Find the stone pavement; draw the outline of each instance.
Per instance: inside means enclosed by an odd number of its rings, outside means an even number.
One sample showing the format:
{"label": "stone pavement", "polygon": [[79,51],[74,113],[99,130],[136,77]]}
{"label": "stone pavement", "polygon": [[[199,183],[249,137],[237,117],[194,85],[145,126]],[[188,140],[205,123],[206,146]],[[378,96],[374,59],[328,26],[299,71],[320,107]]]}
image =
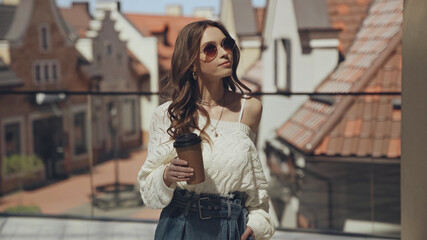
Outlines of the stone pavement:
{"label": "stone pavement", "polygon": [[[91,216],[91,210],[90,197],[91,192],[90,183],[90,176],[88,172],[70,177],[66,179],[38,189],[5,195],[0,198],[0,212],[6,208],[20,204],[25,205],[35,205],[41,208],[41,214],[63,214],[83,216]],[[122,183],[137,184],[136,178],[139,170],[145,160],[146,154],[146,150],[142,150],[131,153],[128,159],[120,159],[119,164],[119,181]],[[94,216],[130,218],[157,220],[160,215],[160,210],[153,210],[143,206],[139,207],[116,209],[104,211],[94,207]],[[114,182],[114,161],[109,161],[95,166],[93,170],[93,178],[94,186],[97,186]]]}

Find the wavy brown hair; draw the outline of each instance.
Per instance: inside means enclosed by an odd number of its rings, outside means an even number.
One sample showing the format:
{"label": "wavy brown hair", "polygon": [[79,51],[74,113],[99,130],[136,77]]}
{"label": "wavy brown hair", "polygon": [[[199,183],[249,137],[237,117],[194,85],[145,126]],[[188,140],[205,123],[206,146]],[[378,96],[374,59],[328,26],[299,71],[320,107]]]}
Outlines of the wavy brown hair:
{"label": "wavy brown hair", "polygon": [[[205,133],[205,129],[210,125],[210,118],[208,113],[202,106],[198,104],[199,94],[198,82],[192,78],[192,74],[191,70],[194,63],[198,67],[199,55],[201,51],[200,46],[201,39],[205,29],[209,27],[215,27],[221,30],[226,37],[231,37],[223,24],[216,21],[205,20],[194,22],[187,25],[180,31],[177,37],[171,63],[171,70],[167,76],[165,89],[168,93],[172,102],[168,108],[168,115],[172,125],[166,130],[173,140],[182,134],[191,132],[195,129],[199,129],[202,139],[210,140],[209,136]],[[240,81],[236,74],[236,70],[239,63],[240,56],[240,52],[237,46],[233,49],[232,58],[232,75],[223,78],[223,85],[225,90],[236,91],[238,88],[243,95],[243,88],[250,94],[251,90]],[[202,129],[198,126],[198,111],[208,120]]]}

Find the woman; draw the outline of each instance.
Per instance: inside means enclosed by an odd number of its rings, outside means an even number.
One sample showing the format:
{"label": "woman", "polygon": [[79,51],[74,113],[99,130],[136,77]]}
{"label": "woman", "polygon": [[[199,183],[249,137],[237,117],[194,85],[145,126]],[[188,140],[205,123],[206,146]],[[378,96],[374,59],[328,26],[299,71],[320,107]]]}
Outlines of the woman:
{"label": "woman", "polygon": [[[262,106],[257,99],[244,96],[242,90],[251,91],[237,79],[236,72],[240,55],[239,50],[230,35],[221,23],[207,20],[191,23],[182,29],[177,38],[172,59],[172,68],[168,80],[167,88],[171,93],[171,100],[160,106],[155,110],[151,123],[147,158],[138,175],[141,194],[145,204],[152,208],[163,208],[156,231],[155,239],[268,239],[275,233],[268,211],[269,206],[266,180],[253,141],[261,118]],[[203,138],[202,147],[205,170],[205,182],[188,186],[186,182],[194,172],[188,165],[186,159],[179,159],[173,146],[173,141],[182,133],[195,132]]]}

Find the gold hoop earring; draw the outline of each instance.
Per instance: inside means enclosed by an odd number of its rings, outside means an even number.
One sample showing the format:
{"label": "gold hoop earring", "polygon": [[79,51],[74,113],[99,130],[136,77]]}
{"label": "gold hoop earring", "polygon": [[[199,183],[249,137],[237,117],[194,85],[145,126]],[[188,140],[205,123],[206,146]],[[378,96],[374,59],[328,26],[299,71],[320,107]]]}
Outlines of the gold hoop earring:
{"label": "gold hoop earring", "polygon": [[192,72],[192,76],[194,80],[197,80],[197,76],[195,72]]}

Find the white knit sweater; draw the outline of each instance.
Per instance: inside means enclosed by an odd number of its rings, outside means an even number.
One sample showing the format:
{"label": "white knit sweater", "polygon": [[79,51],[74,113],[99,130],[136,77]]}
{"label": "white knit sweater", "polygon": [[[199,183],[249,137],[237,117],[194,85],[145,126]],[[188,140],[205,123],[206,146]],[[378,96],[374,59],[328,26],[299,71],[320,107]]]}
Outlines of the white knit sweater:
{"label": "white knit sweater", "polygon": [[[247,225],[253,229],[256,240],[271,238],[274,232],[273,224],[268,213],[269,205],[269,197],[267,191],[267,182],[258,155],[257,150],[253,142],[255,135],[249,126],[239,122],[219,121],[216,127],[217,137],[212,132],[213,127],[209,126],[207,131],[212,141],[212,147],[206,142],[202,142],[202,147],[205,172],[205,182],[193,185],[187,185],[185,181],[167,187],[163,180],[163,173],[166,166],[177,155],[170,137],[166,131],[170,125],[170,121],[167,115],[167,109],[170,101],[158,107],[155,111],[152,118],[149,131],[148,155],[138,174],[141,196],[147,206],[151,208],[164,208],[170,203],[176,187],[199,193],[211,193],[223,195],[236,191],[245,192],[248,196],[245,204],[249,211],[249,220]],[[203,117],[199,117],[199,125],[202,129],[206,121]],[[211,123],[214,127],[218,120],[211,119]]]}

